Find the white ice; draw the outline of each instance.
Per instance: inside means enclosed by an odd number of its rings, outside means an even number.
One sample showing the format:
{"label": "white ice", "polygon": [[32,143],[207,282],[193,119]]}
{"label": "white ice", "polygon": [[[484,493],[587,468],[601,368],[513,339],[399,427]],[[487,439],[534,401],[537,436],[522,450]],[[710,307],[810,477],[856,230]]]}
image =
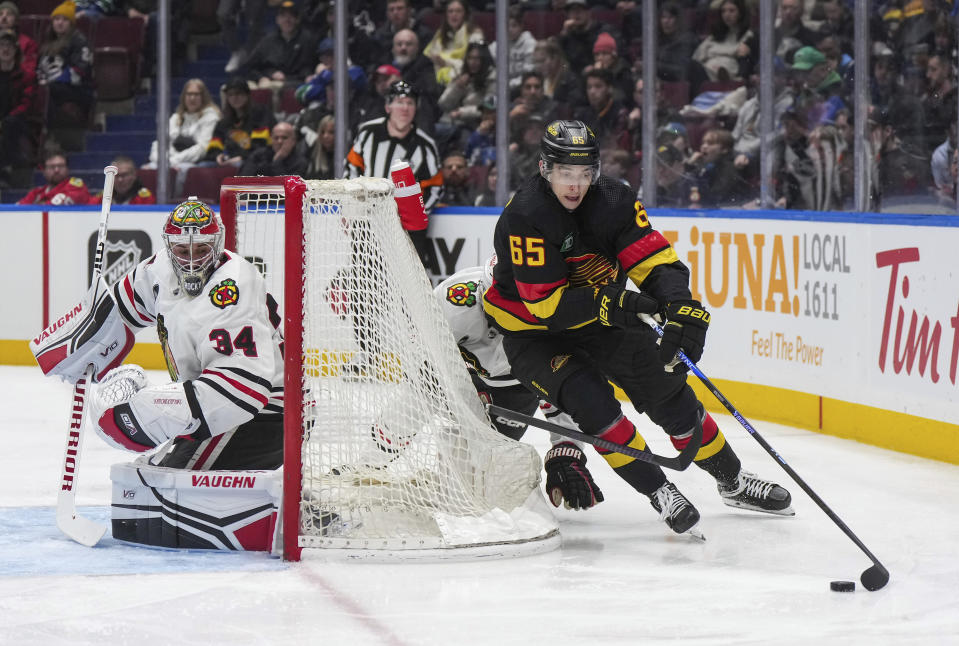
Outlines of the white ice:
{"label": "white ice", "polygon": [[[672,478],[701,511],[705,545],[668,532],[644,498],[632,491],[591,451],[589,465],[607,500],[588,512],[557,511],[564,545],[552,553],[496,561],[424,564],[285,562],[257,553],[170,552],[127,546],[106,537],[93,550],[73,543],[58,532],[53,516],[69,406],[69,386],[42,377],[37,368],[0,366],[3,451],[0,472],[0,644],[184,645],[189,644],[457,645],[728,644],[959,644],[959,467],[749,418],[762,435],[850,527],[891,572],[890,584],[876,593],[864,590],[857,578],[872,563],[730,416],[715,416],[747,467],[790,488],[797,516],[784,518],[731,509],[721,503],[711,478],[694,467]],[[84,514],[106,522],[109,516],[109,464],[130,459],[88,433],[81,461],[78,502]],[[640,427],[656,451],[669,452],[663,434],[640,417]],[[831,592],[830,580],[857,580],[855,593]],[[540,450],[546,446],[545,433],[531,428],[527,436]]]}

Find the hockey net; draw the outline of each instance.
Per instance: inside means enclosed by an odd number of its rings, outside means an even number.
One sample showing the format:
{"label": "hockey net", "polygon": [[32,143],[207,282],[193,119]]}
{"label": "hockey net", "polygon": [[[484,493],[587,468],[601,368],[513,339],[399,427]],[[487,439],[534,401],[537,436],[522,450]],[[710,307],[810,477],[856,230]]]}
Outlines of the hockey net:
{"label": "hockey net", "polygon": [[293,177],[227,179],[221,190],[221,212],[227,233],[227,246],[255,263],[267,278],[268,288],[282,306],[285,341],[285,450],[283,522],[284,557],[293,561],[310,554],[404,558],[510,555],[549,550],[558,544],[557,526],[539,490],[541,460],[531,447],[502,437],[490,426],[422,266],[400,224],[390,182],[380,179],[306,181]]}

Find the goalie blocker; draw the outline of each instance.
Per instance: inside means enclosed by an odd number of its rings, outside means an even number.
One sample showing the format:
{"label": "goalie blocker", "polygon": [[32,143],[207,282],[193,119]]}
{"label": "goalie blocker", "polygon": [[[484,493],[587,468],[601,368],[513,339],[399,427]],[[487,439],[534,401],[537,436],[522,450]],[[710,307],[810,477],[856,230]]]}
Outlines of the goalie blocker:
{"label": "goalie blocker", "polygon": [[30,348],[44,374],[58,376],[70,383],[76,383],[83,375],[89,365],[94,365],[94,380],[101,380],[108,371],[119,365],[133,347],[134,335],[124,324],[119,314],[109,288],[103,278],[99,277],[79,303],[70,309],[30,341]]}

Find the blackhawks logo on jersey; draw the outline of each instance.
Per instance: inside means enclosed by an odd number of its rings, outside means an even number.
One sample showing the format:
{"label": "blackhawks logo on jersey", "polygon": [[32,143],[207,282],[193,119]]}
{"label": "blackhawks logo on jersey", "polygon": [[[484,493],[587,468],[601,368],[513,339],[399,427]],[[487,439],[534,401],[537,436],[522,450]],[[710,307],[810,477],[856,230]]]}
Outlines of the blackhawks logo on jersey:
{"label": "blackhawks logo on jersey", "polygon": [[209,293],[212,304],[220,309],[224,309],[228,306],[237,304],[239,297],[239,291],[235,280],[228,278],[223,280],[212,288]]}
{"label": "blackhawks logo on jersey", "polygon": [[478,284],[474,281],[454,284],[447,289],[447,301],[454,305],[472,307],[477,303],[477,296]]}

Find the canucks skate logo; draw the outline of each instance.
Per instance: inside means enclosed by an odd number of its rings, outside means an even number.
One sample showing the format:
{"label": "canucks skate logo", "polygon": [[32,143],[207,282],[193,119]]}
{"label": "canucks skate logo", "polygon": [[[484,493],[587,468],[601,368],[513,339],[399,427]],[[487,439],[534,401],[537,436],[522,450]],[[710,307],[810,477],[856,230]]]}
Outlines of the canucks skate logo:
{"label": "canucks skate logo", "polygon": [[552,370],[552,372],[556,373],[566,365],[571,357],[571,355],[566,354],[564,355],[558,355],[553,357],[550,362],[550,366]]}
{"label": "canucks skate logo", "polygon": [[214,216],[212,210],[206,205],[200,202],[186,202],[178,207],[171,216],[171,221],[175,224],[181,227],[190,226],[202,228],[207,225],[212,221]]}
{"label": "canucks skate logo", "polygon": [[227,278],[220,282],[210,290],[209,296],[213,305],[224,310],[227,306],[234,305],[238,302],[239,294],[238,286],[236,284],[235,280]]}
{"label": "canucks skate logo", "polygon": [[476,293],[478,289],[478,284],[472,280],[467,282],[454,284],[447,289],[447,301],[456,306],[461,306],[472,307],[477,303]]}

